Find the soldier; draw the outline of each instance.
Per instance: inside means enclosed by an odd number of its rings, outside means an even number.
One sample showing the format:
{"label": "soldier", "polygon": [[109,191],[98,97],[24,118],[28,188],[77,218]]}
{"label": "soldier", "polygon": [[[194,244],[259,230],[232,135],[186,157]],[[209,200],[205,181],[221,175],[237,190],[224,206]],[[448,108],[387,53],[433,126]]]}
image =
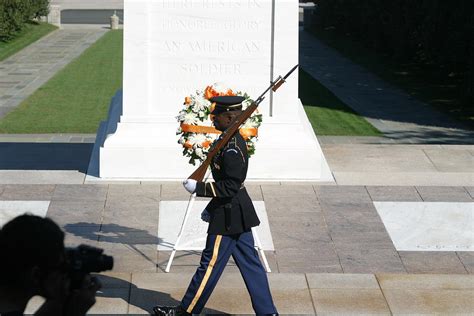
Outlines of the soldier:
{"label": "soldier", "polygon": [[[248,167],[248,157],[246,143],[241,134],[237,133],[214,158],[211,164],[212,175],[215,182],[198,182],[192,179],[184,180],[183,185],[187,191],[202,197],[211,197],[212,199],[203,212],[201,217],[209,223],[206,245],[203,251],[199,267],[195,273],[180,305],[172,307],[164,306],[157,306],[153,309],[156,315],[185,315],[198,314],[202,311],[229,259],[232,256],[242,275],[251,298],[253,309],[257,315],[278,315],[270,291],[266,274],[255,249],[251,228],[259,225],[260,222],[244,185]],[[241,114],[244,98],[239,96],[219,96],[211,99],[216,105],[212,112],[214,125],[219,131],[225,131],[232,123],[235,118]]]}

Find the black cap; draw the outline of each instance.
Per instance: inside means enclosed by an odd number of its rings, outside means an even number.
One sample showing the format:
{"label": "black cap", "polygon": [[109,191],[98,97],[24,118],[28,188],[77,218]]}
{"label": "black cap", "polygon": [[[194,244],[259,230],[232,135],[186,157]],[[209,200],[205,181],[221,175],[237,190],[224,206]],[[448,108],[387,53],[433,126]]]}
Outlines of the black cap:
{"label": "black cap", "polygon": [[239,96],[218,96],[210,99],[209,98],[210,102],[211,102],[216,104],[214,109],[211,113],[211,114],[216,115],[224,112],[233,111],[238,111],[242,110],[242,103],[245,99],[245,97]]}

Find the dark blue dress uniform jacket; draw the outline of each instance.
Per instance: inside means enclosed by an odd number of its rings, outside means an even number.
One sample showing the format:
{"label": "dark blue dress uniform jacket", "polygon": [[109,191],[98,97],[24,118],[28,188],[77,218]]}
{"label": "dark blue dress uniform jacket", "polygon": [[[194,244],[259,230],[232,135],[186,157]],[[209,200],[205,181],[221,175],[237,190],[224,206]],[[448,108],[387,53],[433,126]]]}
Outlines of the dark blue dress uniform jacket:
{"label": "dark blue dress uniform jacket", "polygon": [[260,222],[257,216],[255,209],[249,196],[243,184],[246,178],[248,166],[248,157],[246,142],[238,132],[221,151],[216,155],[211,163],[211,171],[215,182],[198,182],[196,188],[196,195],[203,197],[212,197],[212,199],[206,208],[210,214],[210,218],[208,234],[225,235],[236,234],[248,231],[254,226],[258,226]]}

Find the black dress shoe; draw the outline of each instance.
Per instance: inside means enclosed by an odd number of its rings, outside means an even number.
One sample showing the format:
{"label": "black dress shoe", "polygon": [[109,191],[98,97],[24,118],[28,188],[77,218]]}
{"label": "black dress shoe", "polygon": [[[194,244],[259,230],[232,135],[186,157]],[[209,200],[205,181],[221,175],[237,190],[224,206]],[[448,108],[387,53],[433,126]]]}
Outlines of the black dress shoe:
{"label": "black dress shoe", "polygon": [[187,312],[186,310],[181,307],[181,305],[175,306],[160,306],[160,305],[153,307],[154,316],[191,316],[192,314]]}

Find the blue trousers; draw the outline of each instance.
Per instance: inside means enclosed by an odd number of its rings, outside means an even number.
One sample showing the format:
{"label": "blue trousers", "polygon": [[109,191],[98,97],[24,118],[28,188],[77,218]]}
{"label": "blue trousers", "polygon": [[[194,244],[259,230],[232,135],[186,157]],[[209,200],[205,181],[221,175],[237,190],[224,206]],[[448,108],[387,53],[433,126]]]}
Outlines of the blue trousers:
{"label": "blue trousers", "polygon": [[232,256],[242,275],[251,298],[253,309],[257,315],[272,314],[276,314],[277,312],[272,299],[266,273],[261,263],[257,252],[254,247],[254,242],[252,232],[244,232],[244,233],[232,235],[208,235],[205,248],[202,253],[200,266],[195,273],[184,297],[181,303],[182,307],[189,313],[200,314],[217,283],[231,255]]}

